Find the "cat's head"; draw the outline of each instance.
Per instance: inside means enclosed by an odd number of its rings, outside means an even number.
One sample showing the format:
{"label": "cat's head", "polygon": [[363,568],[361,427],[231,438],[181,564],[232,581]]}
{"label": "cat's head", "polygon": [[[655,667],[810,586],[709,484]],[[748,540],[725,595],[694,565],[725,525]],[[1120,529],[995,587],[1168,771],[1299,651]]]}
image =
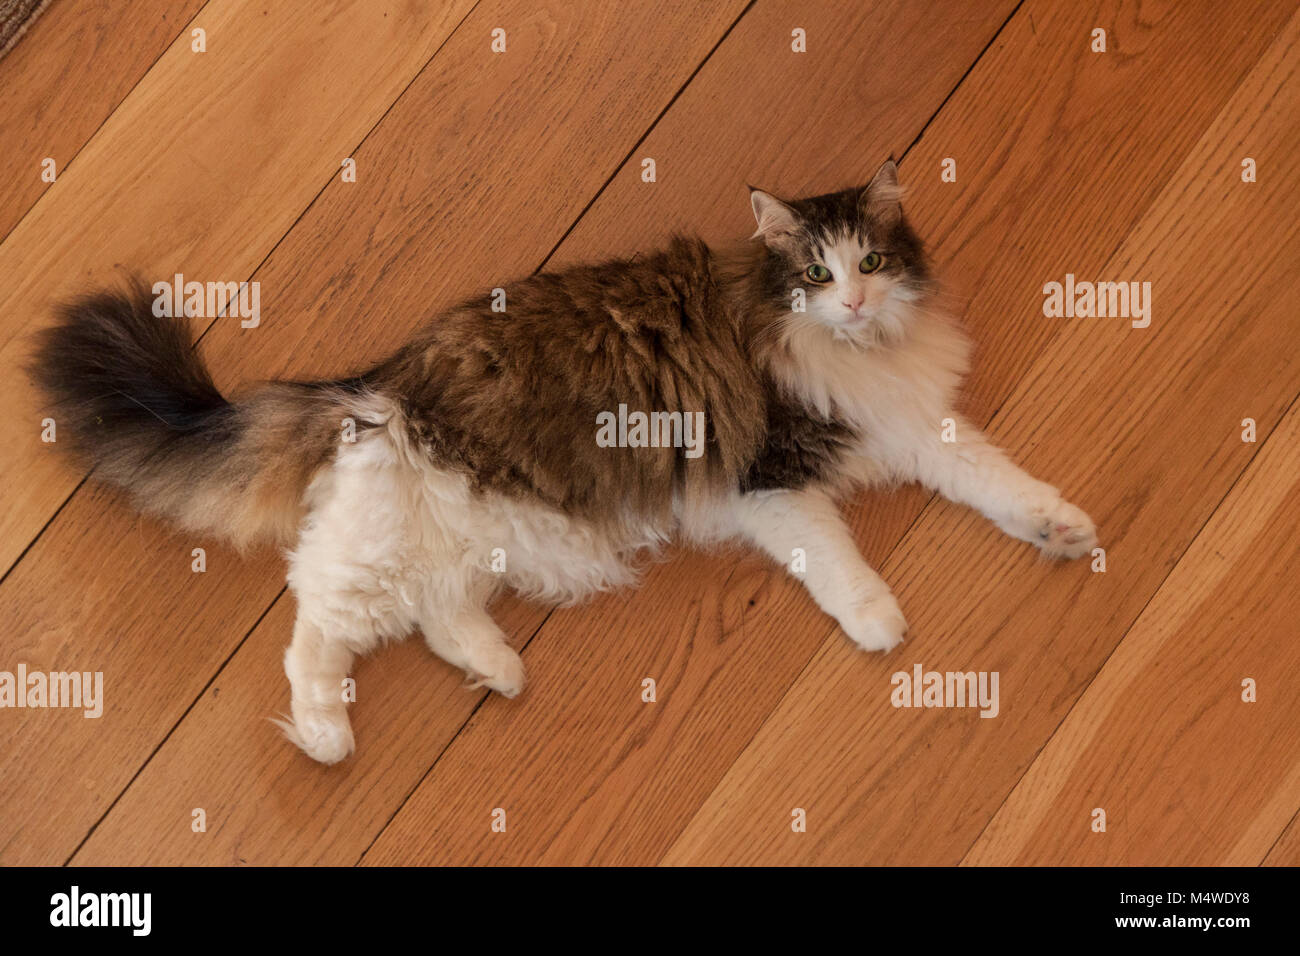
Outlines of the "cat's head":
{"label": "cat's head", "polygon": [[865,344],[898,339],[905,332],[910,305],[919,299],[929,285],[929,272],[921,244],[902,214],[896,164],[891,160],[883,164],[867,186],[805,199],[784,201],[762,190],[751,189],[751,201],[758,227],[754,238],[761,239],[770,253],[761,260],[761,290],[774,309],[788,310],[791,325],[811,321],[829,330],[837,337]]}

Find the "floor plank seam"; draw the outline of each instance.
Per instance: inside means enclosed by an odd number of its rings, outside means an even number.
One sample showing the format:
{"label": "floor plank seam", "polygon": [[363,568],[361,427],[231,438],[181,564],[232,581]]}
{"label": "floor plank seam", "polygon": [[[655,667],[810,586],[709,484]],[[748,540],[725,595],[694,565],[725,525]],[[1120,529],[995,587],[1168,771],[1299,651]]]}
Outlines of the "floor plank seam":
{"label": "floor plank seam", "polygon": [[89,479],[93,472],[87,472],[74,487],[23,549],[9,567],[0,576],[0,585],[1,587],[10,575],[19,565],[28,552],[34,547],[41,537],[63,511],[80,489]]}
{"label": "floor plank seam", "polygon": [[1006,27],[1012,20],[1024,5],[1025,0],[1018,0],[1016,5],[997,29],[969,66],[922,127],[916,136],[899,157],[899,163],[918,144],[932,124],[995,42],[1003,33]]}
{"label": "floor plank seam", "polygon": [[[255,629],[283,597],[288,588],[282,588],[259,616],[253,626],[216,670],[213,675],[177,721],[136,771],[111,804],[82,839],[64,864],[68,865],[114,808],[131,786],[207,692],[208,688],[218,679],[229,663],[244,645]],[[751,0],[699,63],[629,151],[616,165],[614,171],[602,185],[534,272],[540,272],[559,247],[624,166],[632,155],[690,84],[716,51],[758,0]],[[478,6],[477,0],[415,75],[361,139],[353,150],[354,154],[361,147],[459,30]],[[307,213],[311,210],[333,180],[332,172],[330,178],[304,208],[249,275],[252,280]],[[471,711],[465,721],[422,775],[411,792],[412,794],[435,768],[438,761],[472,719],[487,698],[485,694]],[[521,653],[532,641],[551,617],[555,609],[553,605],[520,648]],[[215,317],[196,339],[192,347],[197,348],[199,344],[216,323]],[[387,821],[363,852],[354,865],[359,865],[365,854],[387,827]],[[399,812],[409,798],[409,793],[390,817],[388,823]],[[39,533],[23,552],[24,556],[40,537]],[[6,573],[18,566],[21,556]],[[87,480],[88,476],[83,478],[78,488]]]}
{"label": "floor plank seam", "polygon": [[207,693],[208,689],[218,680],[228,664],[245,644],[288,587],[284,585],[277,596],[262,613],[228,655],[215,670],[198,694],[137,769],[110,804],[90,828],[62,865],[69,866],[78,853],[129,790],[135,781],[147,768],[154,758]]}
{"label": "floor plank seam", "polygon": [[[382,123],[420,77],[462,27],[482,0],[476,0],[471,7],[399,93],[349,152],[349,156],[354,156]],[[250,273],[248,281],[252,281],[286,239],[311,210],[334,181],[337,171],[332,170],[326,181],[285,230]],[[220,313],[206,326],[193,343],[196,348],[224,315]]]}
{"label": "floor plank seam", "polygon": [[[33,88],[15,102],[26,153],[55,149],[79,172],[60,195],[18,173],[0,249],[18,269],[9,342],[15,404],[31,389],[21,367],[60,290],[115,263],[202,262],[280,286],[285,311],[272,347],[249,352],[228,304],[197,311],[181,335],[237,399],[251,383],[366,359],[461,299],[451,286],[490,271],[544,277],[612,249],[648,249],[646,222],[702,235],[744,235],[719,189],[771,154],[773,179],[852,180],[866,151],[899,156],[917,191],[908,208],[937,268],[934,307],[967,332],[974,361],[947,407],[1024,470],[1085,505],[1108,528],[1071,569],[994,533],[1003,526],[917,482],[856,490],[837,500],[848,543],[921,626],[888,658],[860,652],[776,560],[678,546],[638,587],[578,606],[522,598],[498,584],[486,608],[535,689],[521,712],[431,656],[422,632],[443,610],[412,618],[394,665],[360,652],[344,675],[393,692],[352,714],[368,756],[326,779],[267,724],[289,701],[279,660],[301,605],[280,549],[221,565],[234,576],[191,577],[176,535],[101,486],[102,468],[20,446],[1,577],[19,664],[96,663],[129,694],[104,723],[24,718],[6,756],[12,829],[0,857],[78,869],[113,860],[228,866],[635,865],[931,865],[959,868],[1201,861],[1201,865],[1284,866],[1300,852],[1295,715],[1276,696],[1298,664],[1285,639],[1296,616],[1293,486],[1300,389],[1285,332],[1297,288],[1279,252],[1291,236],[1287,107],[1295,103],[1300,17],[1290,6],[1260,9],[1233,44],[1202,33],[1196,13],[1176,7],[1147,20],[1114,12],[1112,51],[1089,49],[1079,11],[1007,0],[953,18],[901,3],[897,42],[864,60],[854,36],[873,33],[871,10],[824,16],[814,57],[785,58],[785,7],[732,0],[704,18],[675,7],[639,13],[632,23],[470,0],[359,42],[348,18],[288,17],[280,29],[323,84],[287,102],[267,152],[292,162],[269,168],[245,152],[203,194],[188,193],[187,163],[216,149],[140,154],[161,120],[228,95],[235,104],[199,146],[235,136],[241,103],[304,77],[242,41],[228,77],[191,72],[188,29],[242,18],[210,0],[146,0],[158,13],[147,34],[122,37],[103,16],[81,29],[62,18],[47,50],[8,74]],[[1093,269],[1132,291],[1134,314],[1151,325],[1151,287],[1173,295],[1149,332],[1038,319],[1041,280]],[[934,656],[942,666],[993,668],[991,713],[894,716],[889,674]],[[749,115],[746,105],[778,98],[818,105],[829,87],[855,94],[906,77],[887,110],[858,112],[830,149],[815,133],[821,114]],[[150,209],[107,190],[132,185],[210,225],[149,233]],[[528,55],[475,78],[498,7],[503,21]],[[387,178],[355,202],[328,157],[347,150]],[[400,325],[357,330],[367,290],[338,290],[341,275],[375,287]],[[482,221],[489,218],[459,259],[463,276],[440,285],[442,240]],[[222,821],[205,841],[187,834],[180,816],[190,792]],[[678,175],[667,193],[642,188],[635,168],[649,152]],[[1090,839],[1077,814],[1109,799],[1117,839]],[[645,673],[675,697],[663,718],[627,681]],[[49,109],[107,72],[108,78],[53,131]],[[484,837],[483,808],[499,807],[511,810],[513,840]],[[816,826],[790,838],[782,814],[794,803]],[[1155,81],[1186,61],[1201,65],[1172,90]],[[252,179],[285,193],[267,204],[258,190],[226,191]],[[1223,249],[1224,276],[1198,267]],[[464,128],[488,110],[487,135]],[[269,32],[243,20],[243,41]]]}
{"label": "floor plank seam", "polygon": [[587,213],[606,190],[635,154],[637,150],[694,80],[698,74],[758,0],[751,0],[695,68],[657,116],[653,120],[642,135],[615,166],[614,170],[580,212],[533,273],[536,274],[544,270],[550,260],[581,222]]}
{"label": "floor plank seam", "polygon": [[1288,832],[1300,819],[1300,806],[1298,806],[1296,812],[1289,820],[1285,826],[1281,828],[1276,838],[1270,845],[1267,851],[1264,853],[1256,867],[1263,867],[1266,863],[1269,857]]}
{"label": "floor plank seam", "polygon": [[[211,4],[212,0],[208,1],[185,23],[180,31],[163,49],[135,83],[112,108],[62,167],[61,175],[65,175],[77,158],[95,138],[131,95],[148,76],[172,47]],[[51,190],[47,188],[40,193],[0,240],[0,247],[4,244]]]}
{"label": "floor plank seam", "polygon": [[[459,737],[492,694],[485,691],[455,733],[450,736],[446,743],[382,826],[354,862],[352,866],[360,866],[366,856],[388,827],[409,801],[412,795],[423,785],[442,758]],[[520,647],[520,655],[538,634],[555,609],[553,606]]]}

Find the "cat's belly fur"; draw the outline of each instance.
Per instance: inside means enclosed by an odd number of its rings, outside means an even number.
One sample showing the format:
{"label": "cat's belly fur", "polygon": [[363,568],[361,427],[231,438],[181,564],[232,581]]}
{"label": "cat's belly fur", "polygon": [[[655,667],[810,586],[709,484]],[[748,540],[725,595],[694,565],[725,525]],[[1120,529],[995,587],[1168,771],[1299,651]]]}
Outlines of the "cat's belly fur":
{"label": "cat's belly fur", "polygon": [[630,562],[638,552],[664,544],[673,528],[644,526],[617,535],[534,502],[472,490],[466,476],[432,463],[411,446],[399,425],[364,432],[355,443],[342,445],[333,463],[319,474],[307,492],[308,514],[291,557],[288,579],[304,613],[325,616],[314,623],[332,632],[353,635],[354,650],[365,651],[379,639],[396,639],[447,618],[449,610],[486,601],[503,585],[528,597],[569,604],[597,592],[634,583],[637,575]]}

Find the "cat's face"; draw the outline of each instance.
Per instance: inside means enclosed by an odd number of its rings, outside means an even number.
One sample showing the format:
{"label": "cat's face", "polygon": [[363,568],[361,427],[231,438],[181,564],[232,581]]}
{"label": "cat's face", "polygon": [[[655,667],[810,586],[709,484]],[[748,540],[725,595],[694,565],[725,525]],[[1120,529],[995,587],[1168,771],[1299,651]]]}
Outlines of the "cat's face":
{"label": "cat's face", "polygon": [[868,186],[786,203],[760,190],[752,190],[751,199],[760,237],[771,252],[764,264],[763,289],[775,307],[790,310],[789,323],[814,322],[832,331],[836,337],[867,344],[899,338],[905,329],[910,304],[917,300],[929,281],[923,249],[901,213],[895,163],[891,161],[882,166]]}

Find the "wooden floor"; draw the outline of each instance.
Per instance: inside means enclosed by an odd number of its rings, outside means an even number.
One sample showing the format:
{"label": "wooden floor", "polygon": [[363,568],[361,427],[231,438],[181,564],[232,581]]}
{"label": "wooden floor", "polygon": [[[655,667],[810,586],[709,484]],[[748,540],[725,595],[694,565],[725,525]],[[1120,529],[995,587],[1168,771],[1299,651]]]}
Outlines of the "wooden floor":
{"label": "wooden floor", "polygon": [[[1052,864],[1300,864],[1300,207],[1300,15],[1294,2],[1081,3],[1071,1],[659,2],[146,0],[95,6],[56,0],[0,68],[0,327],[0,669],[103,671],[105,715],[50,709],[0,710],[0,863],[69,864]],[[261,282],[261,327],[222,317],[194,330],[222,388],[278,375],[338,375],[384,354],[430,314],[468,293],[551,264],[650,248],[678,228],[719,240],[752,232],[745,183],[802,195],[862,182],[888,154],[900,158],[910,211],[978,348],[965,409],[1033,473],[1060,486],[1099,522],[1106,565],[1050,564],[976,515],[914,488],[864,495],[850,509],[861,549],[893,586],[912,627],[907,643],[888,656],[859,653],[782,571],[741,552],[685,553],[648,571],[643,588],[564,610],[506,599],[495,613],[525,657],[531,685],[514,701],[471,690],[417,639],[383,650],[357,667],[356,757],[322,769],[286,743],[267,719],[289,706],[280,660],[295,613],[277,553],[243,556],[137,516],[39,439],[44,412],[19,370],[55,300],[130,269],[148,276]],[[1152,322],[1043,317],[1043,285],[1066,277],[1151,282]],[[1001,711],[893,708],[891,674],[924,670],[998,672]],[[794,29],[807,30],[807,53],[791,51]]]}

